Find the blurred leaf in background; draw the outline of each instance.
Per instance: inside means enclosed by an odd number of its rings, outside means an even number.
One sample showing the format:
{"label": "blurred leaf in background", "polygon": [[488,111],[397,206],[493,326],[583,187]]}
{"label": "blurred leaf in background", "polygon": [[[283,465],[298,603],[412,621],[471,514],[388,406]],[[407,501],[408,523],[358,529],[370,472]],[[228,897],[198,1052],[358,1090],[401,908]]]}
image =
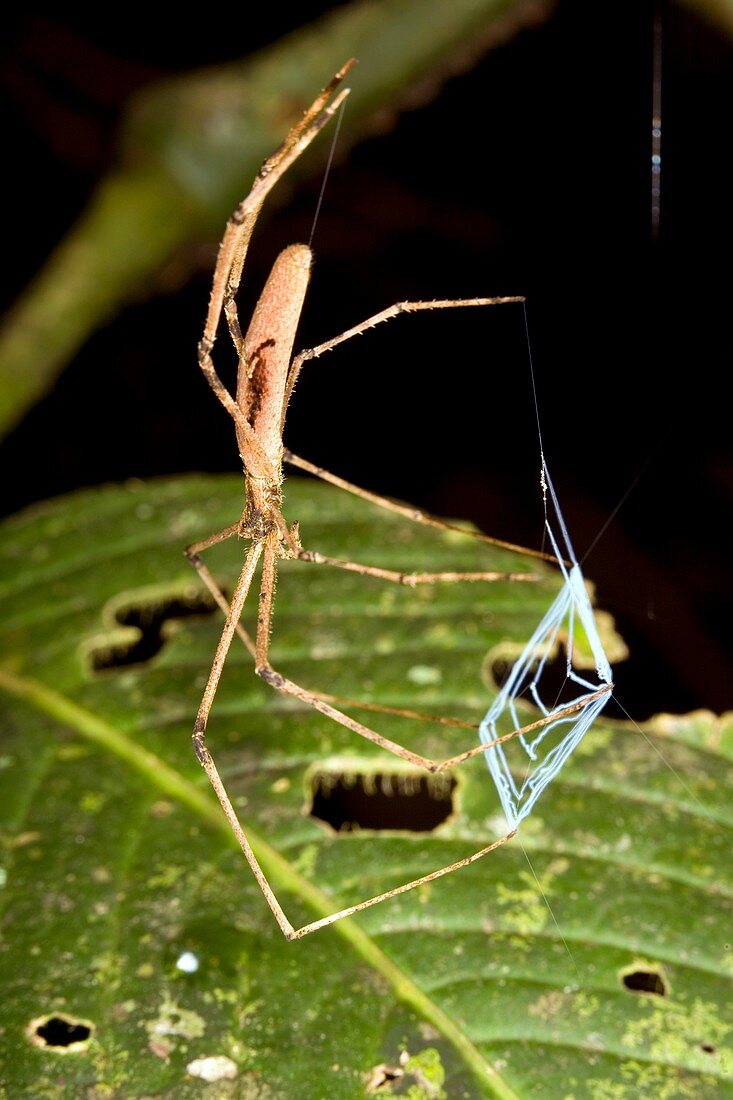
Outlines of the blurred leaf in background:
{"label": "blurred leaf in background", "polygon": [[[356,0],[322,16],[246,60],[150,85],[136,97],[126,113],[118,163],[102,182],[82,216],[8,315],[0,335],[0,431],[8,431],[47,388],[87,336],[148,284],[177,251],[197,237],[219,235],[225,219],[248,188],[258,168],[320,88],[350,55],[361,62],[349,104],[349,125],[344,147],[377,124],[382,127],[402,106],[434,95],[448,74],[469,66],[480,54],[551,10],[550,0],[455,0],[449,6],[438,0]],[[308,171],[315,171],[323,162],[324,152],[304,162]]]}

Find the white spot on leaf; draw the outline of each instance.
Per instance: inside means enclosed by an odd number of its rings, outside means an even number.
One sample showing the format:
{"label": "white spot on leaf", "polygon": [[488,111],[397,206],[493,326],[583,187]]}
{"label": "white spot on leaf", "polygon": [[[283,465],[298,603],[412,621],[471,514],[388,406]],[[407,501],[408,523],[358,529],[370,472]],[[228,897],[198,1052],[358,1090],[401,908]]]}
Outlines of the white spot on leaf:
{"label": "white spot on leaf", "polygon": [[176,967],[183,972],[188,974],[195,973],[199,968],[200,963],[198,958],[193,952],[185,951],[178,958],[176,962]]}
{"label": "white spot on leaf", "polygon": [[231,1059],[223,1055],[218,1055],[198,1058],[189,1063],[186,1068],[189,1075],[209,1082],[213,1082],[225,1079],[234,1079],[237,1075],[237,1066]]}
{"label": "white spot on leaf", "polygon": [[442,674],[439,668],[423,665],[414,665],[407,673],[408,680],[420,686],[425,686],[437,684],[442,680]]}

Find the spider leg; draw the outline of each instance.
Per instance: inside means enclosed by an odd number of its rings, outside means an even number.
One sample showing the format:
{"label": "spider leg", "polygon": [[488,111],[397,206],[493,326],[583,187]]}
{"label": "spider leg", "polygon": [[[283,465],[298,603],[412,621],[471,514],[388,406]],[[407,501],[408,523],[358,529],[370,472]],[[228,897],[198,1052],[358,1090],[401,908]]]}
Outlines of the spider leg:
{"label": "spider leg", "polygon": [[[279,691],[293,696],[406,760],[432,771],[442,771],[486,750],[492,744],[499,744],[540,727],[550,721],[577,710],[610,689],[608,686],[579,704],[498,738],[489,744],[481,744],[464,753],[438,764],[416,755],[356,722],[317,696],[277,673],[268,661],[269,642],[276,577],[277,539],[277,535],[265,541],[256,644],[258,674]],[[513,838],[517,830],[511,831],[471,855],[444,867],[340,910],[295,929],[281,907],[250,845],[229,798],[216,766],[201,737],[198,742],[194,734],[196,750],[244,855],[285,938],[290,941],[302,938],[338,921],[473,863]],[[231,622],[241,611],[256,563],[264,546],[261,541],[251,547],[230,608],[217,655],[230,644],[234,633]]]}
{"label": "spider leg", "polygon": [[[318,696],[276,672],[269,663],[269,643],[276,583],[279,534],[277,529],[264,539],[252,542],[230,605],[218,589],[223,604],[228,607],[227,618],[201,704],[194,732],[194,746],[240,847],[286,940],[298,939],[338,921],[473,863],[505,843],[515,835],[515,829],[469,856],[296,929],[288,919],[270,886],[241,825],[213,759],[205,744],[205,727],[227,653],[234,635],[259,557],[264,553],[255,648],[257,674],[279,691],[293,696],[405,760],[431,771],[441,771],[486,750],[489,745],[481,744],[460,755],[439,763],[415,754],[355,721]],[[235,525],[187,548],[192,559],[198,551],[232,536],[239,526]],[[528,726],[505,735],[492,743],[497,744],[542,725],[552,719],[542,719]],[[567,707],[568,714],[579,707]]]}
{"label": "spider leg", "polygon": [[[198,555],[202,551],[239,533],[239,524],[235,524],[186,548],[185,554],[195,567],[227,617],[197,719],[194,736],[195,750],[217,796],[231,828],[262,892],[283,934],[288,940],[299,939],[344,917],[365,909],[474,862],[508,840],[514,834],[509,834],[469,857],[299,928],[295,929],[286,916],[261,867],[242,827],[211,754],[205,744],[205,727],[225,658],[236,630],[251,652],[255,652],[252,642],[239,624],[239,619],[263,545],[261,541],[253,544],[248,554],[230,606]],[[258,637],[261,651],[267,652],[265,641],[269,637],[276,572],[276,547],[274,542],[266,547],[258,622]]]}
{"label": "spider leg", "polygon": [[[276,586],[277,533],[268,537],[264,553],[257,627],[255,663],[257,675],[279,692],[298,699],[348,729],[411,764],[431,772],[443,772],[483,752],[492,744],[499,744],[546,724],[562,715],[556,714],[507,733],[488,744],[480,743],[461,753],[440,761],[425,757],[386,737],[343,712],[317,693],[297,683],[273,668],[269,659],[269,652],[275,590]],[[591,702],[595,696],[567,708],[562,714],[570,714]],[[600,694],[609,689],[604,688]]]}
{"label": "spider leg", "polygon": [[198,349],[199,366],[218,399],[234,420],[247,451],[247,468],[255,477],[272,478],[272,464],[247,418],[218,375],[212,357],[222,310],[226,314],[232,339],[238,356],[242,354],[243,338],[234,302],[253,230],[262,206],[268,194],[280,178],[309,145],[334,114],[348,93],[348,89],[344,89],[334,96],[337,87],[354,62],[347,62],[306,112],[300,122],[293,127],[278,150],[265,161],[249,194],[244,198],[228,221],[219,249],[204,330]]}
{"label": "spider leg", "polygon": [[301,686],[274,669],[269,660],[269,650],[276,576],[276,565],[277,547],[274,539],[270,539],[264,553],[256,638],[256,674],[279,692],[296,698],[340,724],[414,765],[429,770],[435,770],[434,762],[415,753],[392,741],[340,711],[311,691]]}
{"label": "spider leg", "polygon": [[[481,542],[538,559],[555,563],[557,560],[554,555],[528,548],[450,523],[412,506],[403,504],[356,485],[285,449],[283,458],[286,463],[329,483],[390,512],[422,525],[452,533],[457,532]],[[521,580],[539,580],[539,576],[532,574],[521,574]]]}
{"label": "spider leg", "polygon": [[468,582],[525,581],[537,581],[541,579],[537,574],[490,571],[468,572],[407,573],[329,557],[316,552],[301,549],[297,555],[299,560],[315,564],[324,564],[362,575],[373,577],[409,587],[426,584]]}
{"label": "spider leg", "polygon": [[[234,593],[201,702],[194,728],[193,743],[196,754],[208,777],[243,853],[284,935],[292,939],[293,928],[285,915],[266,878],[242,828],[212,756],[206,745],[205,733],[208,716],[212,706],[225,661],[251,584],[255,569],[263,549],[263,540],[254,541],[248,552]],[[194,548],[202,549],[225,539],[235,532],[229,528],[187,549],[191,557],[195,557]]]}
{"label": "spider leg", "polygon": [[222,633],[215,654],[199,708],[193,733],[194,749],[203,765],[208,754],[205,745],[205,732],[208,718],[216,693],[226,659],[252,580],[257,564],[263,550],[263,539],[253,542],[248,552],[234,592]]}
{"label": "spider leg", "polygon": [[[229,615],[230,607],[228,600],[200,557],[200,552],[229,538],[240,533],[240,524],[236,523],[187,547],[184,552],[189,562],[196,570],[225,617]],[[404,708],[394,707],[337,696],[322,692],[314,692],[317,697],[326,702],[335,703],[397,716],[474,730],[478,730],[478,723],[463,720],[443,715],[430,715]],[[236,632],[245,645],[251,656],[255,657],[255,644],[239,621],[236,626]],[[328,559],[329,563],[334,564],[333,559]],[[319,561],[326,561],[319,556]],[[522,577],[531,576],[523,573]],[[501,575],[497,574],[495,580]]]}
{"label": "spider leg", "polygon": [[[426,714],[409,709],[362,701],[322,692],[313,693],[323,701],[406,718],[474,730],[478,730],[478,723],[439,715]],[[202,542],[195,544],[185,550],[187,558],[194,567],[226,617],[229,613],[230,607],[226,597],[195,550],[214,544],[207,540]],[[243,628],[240,621],[236,627],[236,633],[243,642],[251,656],[255,658],[255,645],[247,631]],[[222,537],[228,537],[222,532]]]}
{"label": "spider leg", "polygon": [[504,297],[457,299],[426,301],[405,301],[396,303],[375,314],[333,338],[309,349],[305,349],[293,358],[288,380],[287,399],[291,393],[303,365],[307,361],[313,359],[358,335],[403,313],[407,313],[450,308],[482,307],[486,306],[524,302],[524,296],[506,296]]}
{"label": "spider leg", "polygon": [[[326,704],[334,703],[359,709],[442,725],[478,730],[478,723],[443,715],[427,714],[406,708],[391,706],[353,699],[324,692],[310,691],[310,696]],[[238,524],[188,547],[185,552],[190,562],[196,569],[226,617],[230,614],[230,606],[225,596],[198,555],[198,551],[224,540],[238,531]],[[539,728],[552,719],[548,718],[521,727],[489,742],[482,744],[437,765],[436,770],[443,771],[495,745],[525,734]],[[553,715],[553,719],[570,715],[611,689],[604,687],[582,703],[571,706]],[[338,722],[337,714],[348,721],[347,727],[361,734],[369,728],[357,723],[353,724],[347,715],[330,708],[322,711]],[[235,630],[252,656],[256,657],[256,648],[250,637],[238,621]],[[384,748],[395,743],[385,741]]]}
{"label": "spider leg", "polygon": [[435,871],[346,908],[294,930],[288,939],[299,939],[348,916],[406,892],[426,883],[469,865],[501,846],[516,835],[516,830],[504,835],[489,845],[471,855]]}
{"label": "spider leg", "polygon": [[[225,540],[240,533],[240,524],[236,523],[204,539],[192,544],[185,548],[184,553],[188,561],[195,569],[225,616],[229,616],[231,610],[230,605],[221,589],[218,585],[200,556],[200,552]],[[251,638],[239,621],[236,622],[235,631],[254,658],[255,648]]]}
{"label": "spider leg", "polygon": [[[482,307],[523,302],[524,298],[520,296],[399,302],[373,315],[339,335],[312,348],[303,350],[294,358],[290,369],[283,408],[283,419],[288,401],[304,363],[317,357],[358,335],[401,314],[452,308]],[[294,454],[286,449],[283,456],[285,462],[381,507],[424,525],[448,531],[460,531],[483,542],[554,563],[557,559],[553,555],[527,548],[477,532],[472,532],[448,523],[418,509],[403,505],[359,487]]]}
{"label": "spider leg", "polygon": [[[399,895],[473,863],[513,838],[517,830],[511,831],[474,853],[444,867],[340,910],[296,929],[285,915],[246,837],[211,755],[204,747],[200,758],[245,857],[280,928],[287,940],[300,939],[337,921]],[[272,543],[265,548],[257,639],[258,657],[257,672],[280,691],[293,695],[331,717],[414,763],[425,765],[432,763],[381,737],[325,704],[316,696],[276,673],[267,662],[274,590],[276,577],[276,545]],[[439,770],[484,751],[489,745],[479,745],[469,752],[457,757],[432,770]],[[548,719],[544,719],[499,738],[491,744],[500,743],[542,725]],[[250,551],[251,556],[261,544],[255,544]]]}
{"label": "spider leg", "polygon": [[212,757],[208,750],[204,748],[205,757],[200,759],[235,836],[261,890],[281,930],[287,939],[295,938],[295,932],[278,901],[254,853],[236,814]]}

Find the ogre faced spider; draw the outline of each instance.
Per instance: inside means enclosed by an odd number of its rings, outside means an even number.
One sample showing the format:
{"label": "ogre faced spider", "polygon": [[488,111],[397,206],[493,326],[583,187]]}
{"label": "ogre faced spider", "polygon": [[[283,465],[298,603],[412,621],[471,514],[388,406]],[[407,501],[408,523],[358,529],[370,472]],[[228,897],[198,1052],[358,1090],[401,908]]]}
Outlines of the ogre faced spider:
{"label": "ogre faced spider", "polygon": [[[475,861],[515,835],[508,833],[469,857],[297,929],[287,919],[264,874],[240,824],[206,743],[206,726],[231,642],[237,633],[254,658],[256,674],[278,691],[290,695],[409,763],[434,773],[448,769],[486,750],[483,743],[440,762],[419,755],[377,733],[334,706],[335,697],[307,690],[275,670],[268,659],[278,558],[288,558],[328,566],[406,586],[455,582],[536,581],[536,574],[485,572],[402,573],[371,565],[331,558],[302,547],[297,523],[289,527],[281,511],[284,462],[420,524],[447,530],[456,529],[439,519],[361,489],[285,450],[281,439],[288,400],[303,364],[362,332],[403,312],[493,305],[523,301],[516,297],[401,302],[388,308],[338,336],[292,357],[294,339],[309,278],[312,256],[309,246],[297,243],[285,249],[276,260],[245,335],[240,326],[235,300],[251,235],[266,195],[327,123],[348,94],[348,89],[336,90],[353,64],[351,60],[340,70],[261,169],[250,192],[230,218],[220,246],[203,336],[199,345],[199,364],[214,393],[233,419],[246,480],[246,502],[238,522],[188,547],[185,553],[227,617],[195,722],[193,744],[246,858],[285,937],[292,940]],[[232,598],[228,601],[200,557],[202,551],[234,536],[251,540]],[[236,397],[232,397],[217,374],[211,357],[223,311],[238,360]],[[239,620],[260,558],[262,566],[256,638],[253,642]],[[471,531],[473,538],[554,561],[548,556]],[[359,708],[420,718],[428,717],[373,704],[353,704]],[[502,736],[495,744],[543,724],[544,720]],[[442,722],[476,728],[469,723],[440,718]]]}

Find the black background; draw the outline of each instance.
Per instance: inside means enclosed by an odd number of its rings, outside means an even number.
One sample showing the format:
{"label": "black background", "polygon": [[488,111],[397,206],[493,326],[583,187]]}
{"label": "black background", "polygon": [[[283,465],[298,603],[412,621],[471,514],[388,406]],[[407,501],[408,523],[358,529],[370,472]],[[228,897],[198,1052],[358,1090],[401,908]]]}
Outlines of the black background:
{"label": "black background", "polygon": [[[650,195],[653,5],[560,3],[553,18],[487,56],[470,72],[447,83],[439,97],[336,161],[315,235],[317,262],[300,333],[303,345],[320,342],[397,299],[525,293],[546,454],[580,558],[631,485],[635,487],[584,565],[632,648],[633,659],[618,670],[618,695],[637,718],[656,711],[732,705],[727,626],[733,612],[728,551],[733,474],[729,438],[731,187],[731,40],[686,8],[659,3],[663,29],[662,214],[657,238],[651,232]],[[538,446],[521,306],[402,318],[308,367],[290,410],[285,440],[292,449],[358,483],[449,515],[471,518],[490,534],[537,546],[541,537]],[[6,170],[3,302],[9,305],[83,208],[98,179],[114,161],[117,124],[129,94],[156,77],[245,55],[293,29],[296,22],[272,5],[238,26],[222,11],[178,13],[174,25],[109,20],[107,12],[78,16],[15,15],[6,26],[0,68],[9,166]],[[208,392],[194,362],[215,254],[214,242],[164,273],[150,300],[130,308],[88,341],[58,384],[1,446],[6,510],[81,486],[181,471],[237,469],[237,453],[228,419]],[[321,180],[301,188],[257,234],[241,299],[246,311],[280,246],[308,238]],[[303,4],[298,21],[307,22],[328,5]],[[104,388],[105,416],[92,399],[93,385]]]}

